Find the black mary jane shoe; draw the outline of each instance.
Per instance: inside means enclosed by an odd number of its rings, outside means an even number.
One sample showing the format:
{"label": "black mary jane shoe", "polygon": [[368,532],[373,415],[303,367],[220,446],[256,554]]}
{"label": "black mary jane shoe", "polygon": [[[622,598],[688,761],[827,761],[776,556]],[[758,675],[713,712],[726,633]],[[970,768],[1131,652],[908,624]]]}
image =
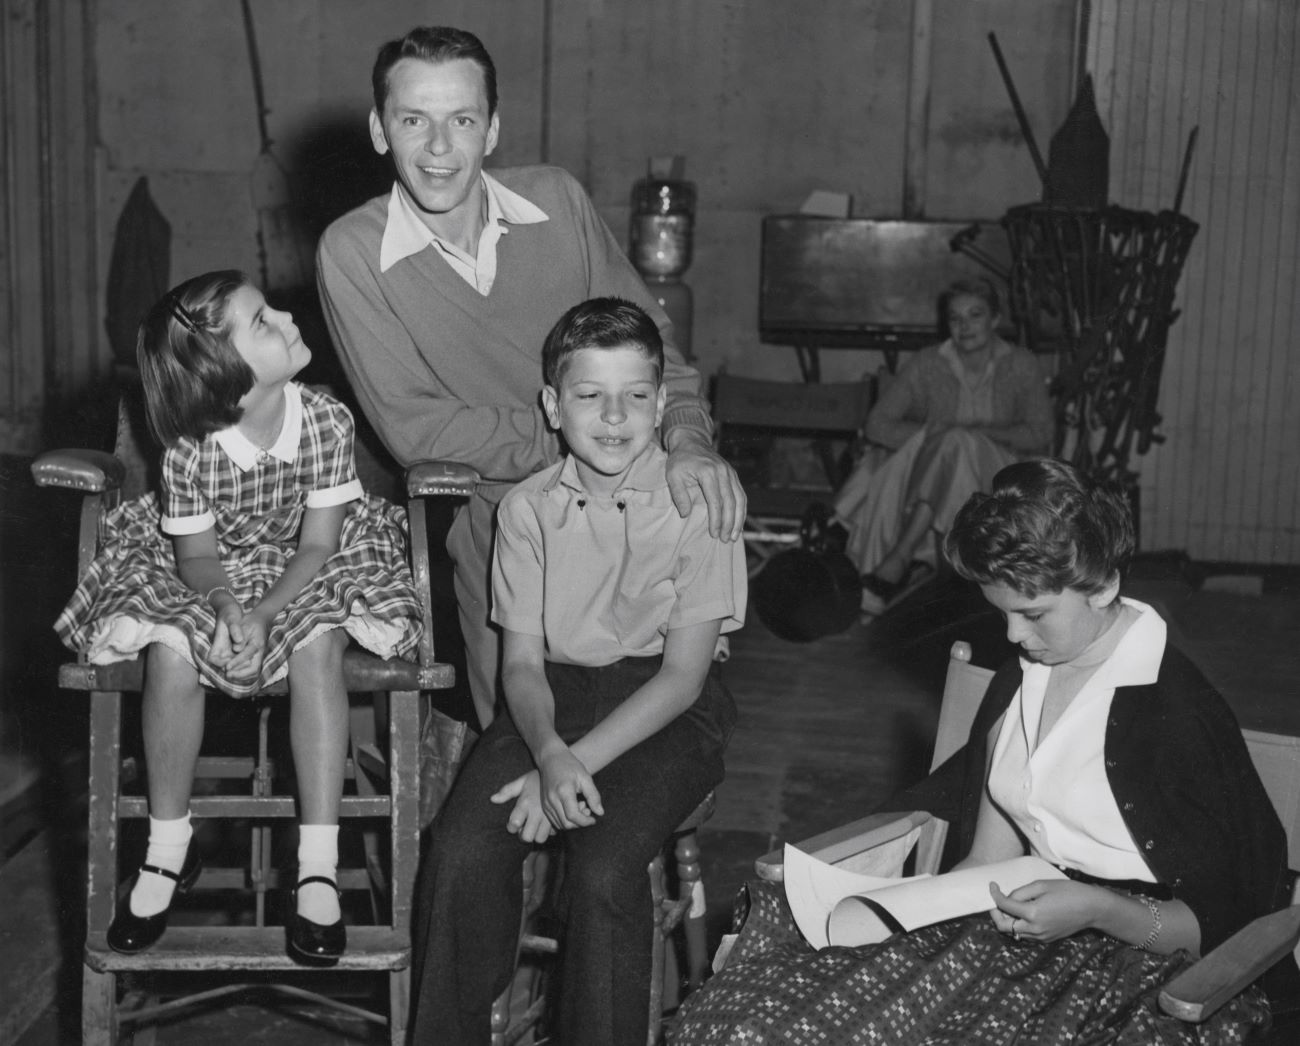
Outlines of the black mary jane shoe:
{"label": "black mary jane shoe", "polygon": [[[137,953],[151,946],[160,938],[167,927],[170,905],[161,912],[148,916],[136,916],[130,909],[130,890],[120,903],[107,933],[107,943],[112,950],[125,954]],[[202,869],[202,860],[195,846],[191,845],[179,873],[153,865],[142,865],[140,869],[172,879],[177,883],[174,894],[188,892],[196,882]]]}
{"label": "black mary jane shoe", "polygon": [[309,876],[299,881],[290,899],[294,910],[288,915],[287,926],[289,953],[294,960],[305,965],[333,965],[346,949],[346,930],[342,918],[329,925],[319,924],[299,914],[296,910],[296,892],[304,885],[312,883],[326,884],[337,891],[336,881],[324,876]]}

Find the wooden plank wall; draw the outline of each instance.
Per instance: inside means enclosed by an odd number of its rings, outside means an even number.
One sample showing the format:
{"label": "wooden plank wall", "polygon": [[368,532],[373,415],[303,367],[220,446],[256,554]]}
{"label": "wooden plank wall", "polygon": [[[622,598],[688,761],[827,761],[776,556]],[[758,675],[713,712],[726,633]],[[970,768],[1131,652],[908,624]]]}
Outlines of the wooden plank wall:
{"label": "wooden plank wall", "polygon": [[[695,351],[706,374],[724,366],[732,372],[778,379],[798,379],[795,356],[788,348],[757,343],[760,227],[764,214],[792,213],[813,188],[851,194],[854,216],[896,218],[903,216],[909,80],[915,28],[913,0],[807,0],[794,10],[787,0],[662,0],[651,5],[609,0],[553,0],[549,160],[576,172],[617,235],[626,235],[629,191],[649,155],[681,153],[699,192],[694,263],[685,276],[695,295]],[[913,194],[914,217],[997,221],[1009,206],[1037,199],[1041,190],[985,36],[997,32],[1041,143],[1063,119],[1071,99],[1070,67],[1075,39],[1075,0],[932,0],[930,10],[928,98],[922,182]],[[822,355],[825,380],[850,380],[881,365],[879,353],[831,352]]]}
{"label": "wooden plank wall", "polygon": [[[899,217],[903,206],[903,152],[913,9],[912,0],[808,0],[794,11],[787,0],[545,0],[445,0],[436,5],[407,0],[303,3],[253,5],[275,149],[305,199],[328,197],[333,160],[348,152],[367,162],[368,73],[378,44],[423,21],[462,25],[480,35],[496,58],[500,78],[502,138],[491,164],[550,162],[569,168],[584,182],[617,237],[626,237],[629,193],[650,155],[682,153],[700,192],[694,262],[686,277],[695,292],[695,347],[705,374],[725,365],[736,372],[797,379],[795,353],[756,341],[760,222],[765,214],[793,211],[814,187],[851,193],[858,216]],[[102,90],[104,252],[111,240],[111,225],[137,176],[147,174],[158,206],[173,224],[173,279],[222,263],[258,271],[249,181],[257,150],[255,115],[238,5],[212,0],[123,0],[97,6],[98,69]],[[1037,197],[1038,185],[984,36],[995,29],[1020,83],[1031,120],[1044,140],[1068,109],[1075,0],[933,0],[926,177],[918,204],[928,218],[996,220],[1008,206]],[[854,377],[879,365],[878,353],[835,353],[827,368],[827,378]]]}
{"label": "wooden plank wall", "polygon": [[0,0],[0,363],[0,452],[29,453],[41,447],[70,411],[78,410],[77,397],[102,375],[105,362],[93,331],[96,289],[95,246],[98,237],[93,136],[94,78],[90,63],[85,3],[42,0]]}
{"label": "wooden plank wall", "polygon": [[1300,319],[1296,245],[1300,240],[1300,21],[1296,0],[1093,0],[1087,62],[1096,79],[1100,114],[1111,135],[1111,199],[1124,206],[1154,210],[1172,206],[1188,134],[1200,127],[1182,210],[1200,224],[1177,300],[1183,312],[1171,333],[1159,404],[1167,441],[1140,460],[1144,548],[1186,549],[1193,558],[1256,563],[1300,563],[1300,410],[1300,355],[1293,346]]}

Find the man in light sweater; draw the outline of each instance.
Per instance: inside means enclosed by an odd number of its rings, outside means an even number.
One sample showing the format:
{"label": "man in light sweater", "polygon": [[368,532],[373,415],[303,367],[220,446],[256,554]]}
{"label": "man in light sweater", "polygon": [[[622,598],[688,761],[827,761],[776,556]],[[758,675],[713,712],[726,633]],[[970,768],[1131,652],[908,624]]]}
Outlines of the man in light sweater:
{"label": "man in light sweater", "polygon": [[670,491],[683,517],[698,497],[707,503],[711,534],[720,540],[737,541],[744,521],[744,495],[735,473],[711,448],[711,425],[698,374],[685,364],[672,339],[671,325],[576,181],[557,167],[520,167],[484,173],[481,165],[496,145],[499,128],[495,67],[480,41],[467,31],[423,26],[380,48],[373,71],[372,143],[379,154],[391,153],[397,178],[392,190],[336,220],[324,233],[318,249],[318,283],[325,316],[359,405],[399,464],[439,457],[462,462],[478,470],[484,481],[468,505],[459,511],[448,536],[475,711],[484,728],[496,714],[500,637],[489,621],[488,583],[496,504],[511,485],[559,459],[559,444],[545,422],[538,396],[544,334],[569,307],[595,296],[619,296],[638,303],[654,318],[665,339],[667,402],[662,426]]}

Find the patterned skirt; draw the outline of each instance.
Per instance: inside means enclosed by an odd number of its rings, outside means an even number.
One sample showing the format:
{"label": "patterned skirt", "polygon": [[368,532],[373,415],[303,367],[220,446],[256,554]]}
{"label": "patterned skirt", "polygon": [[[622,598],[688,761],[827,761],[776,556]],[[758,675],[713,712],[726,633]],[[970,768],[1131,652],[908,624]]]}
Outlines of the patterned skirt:
{"label": "patterned skirt", "polygon": [[[171,539],[160,530],[158,502],[152,494],[122,504],[101,521],[98,553],[54,627],[65,644],[98,665],[129,659],[154,642],[168,646],[196,668],[203,683],[234,696],[247,696],[286,675],[290,654],[328,631],[342,627],[362,646],[383,658],[407,654],[419,643],[421,613],[406,555],[405,511],[369,494],[348,505],[338,550],[273,621],[258,678],[232,678],[208,657],[217,620],[204,595],[189,588],[179,577]],[[297,547],[290,542],[231,543],[218,537],[218,550],[236,598],[246,609],[254,606],[281,575]]]}
{"label": "patterned skirt", "polygon": [[1190,1025],[1163,1014],[1156,1003],[1160,988],[1191,961],[1186,951],[1164,956],[1146,953],[1098,932],[1087,931],[1049,944],[1015,940],[999,933],[986,913],[936,924],[867,947],[812,950],[797,934],[780,888],[766,883],[749,884],[750,917],[724,968],[685,1002],[668,1037],[672,1046],[837,1046],[842,1043],[887,1046],[1006,1046],[1013,1044],[1237,1044],[1269,1021],[1267,1004],[1256,987],[1236,998],[1203,1025]]}

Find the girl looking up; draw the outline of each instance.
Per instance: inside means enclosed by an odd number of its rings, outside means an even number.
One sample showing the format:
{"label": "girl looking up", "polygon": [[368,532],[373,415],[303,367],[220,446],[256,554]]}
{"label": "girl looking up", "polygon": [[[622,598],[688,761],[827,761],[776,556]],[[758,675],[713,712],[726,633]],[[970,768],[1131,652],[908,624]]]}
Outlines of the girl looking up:
{"label": "girl looking up", "polygon": [[163,447],[161,490],[120,505],[101,523],[101,549],[54,627],[64,642],[97,665],[127,659],[145,650],[146,664],[142,714],[150,822],[147,856],[107,934],[110,947],[129,954],[151,946],[164,932],[174,890],[192,887],[202,864],[190,845],[189,799],[203,732],[205,688],[246,697],[288,674],[290,733],[301,811],[296,899],[287,925],[291,954],[308,962],[334,961],[347,947],[336,885],[338,820],[348,733],[348,707],[341,663],[348,636],[383,657],[408,653],[418,643],[420,613],[405,555],[404,512],[363,492],[353,464],[353,419],[342,403],[292,381],[312,357],[290,315],[273,308],[239,271],[217,271],[185,281],[153,307],[140,327],[137,352],[150,428]]}

